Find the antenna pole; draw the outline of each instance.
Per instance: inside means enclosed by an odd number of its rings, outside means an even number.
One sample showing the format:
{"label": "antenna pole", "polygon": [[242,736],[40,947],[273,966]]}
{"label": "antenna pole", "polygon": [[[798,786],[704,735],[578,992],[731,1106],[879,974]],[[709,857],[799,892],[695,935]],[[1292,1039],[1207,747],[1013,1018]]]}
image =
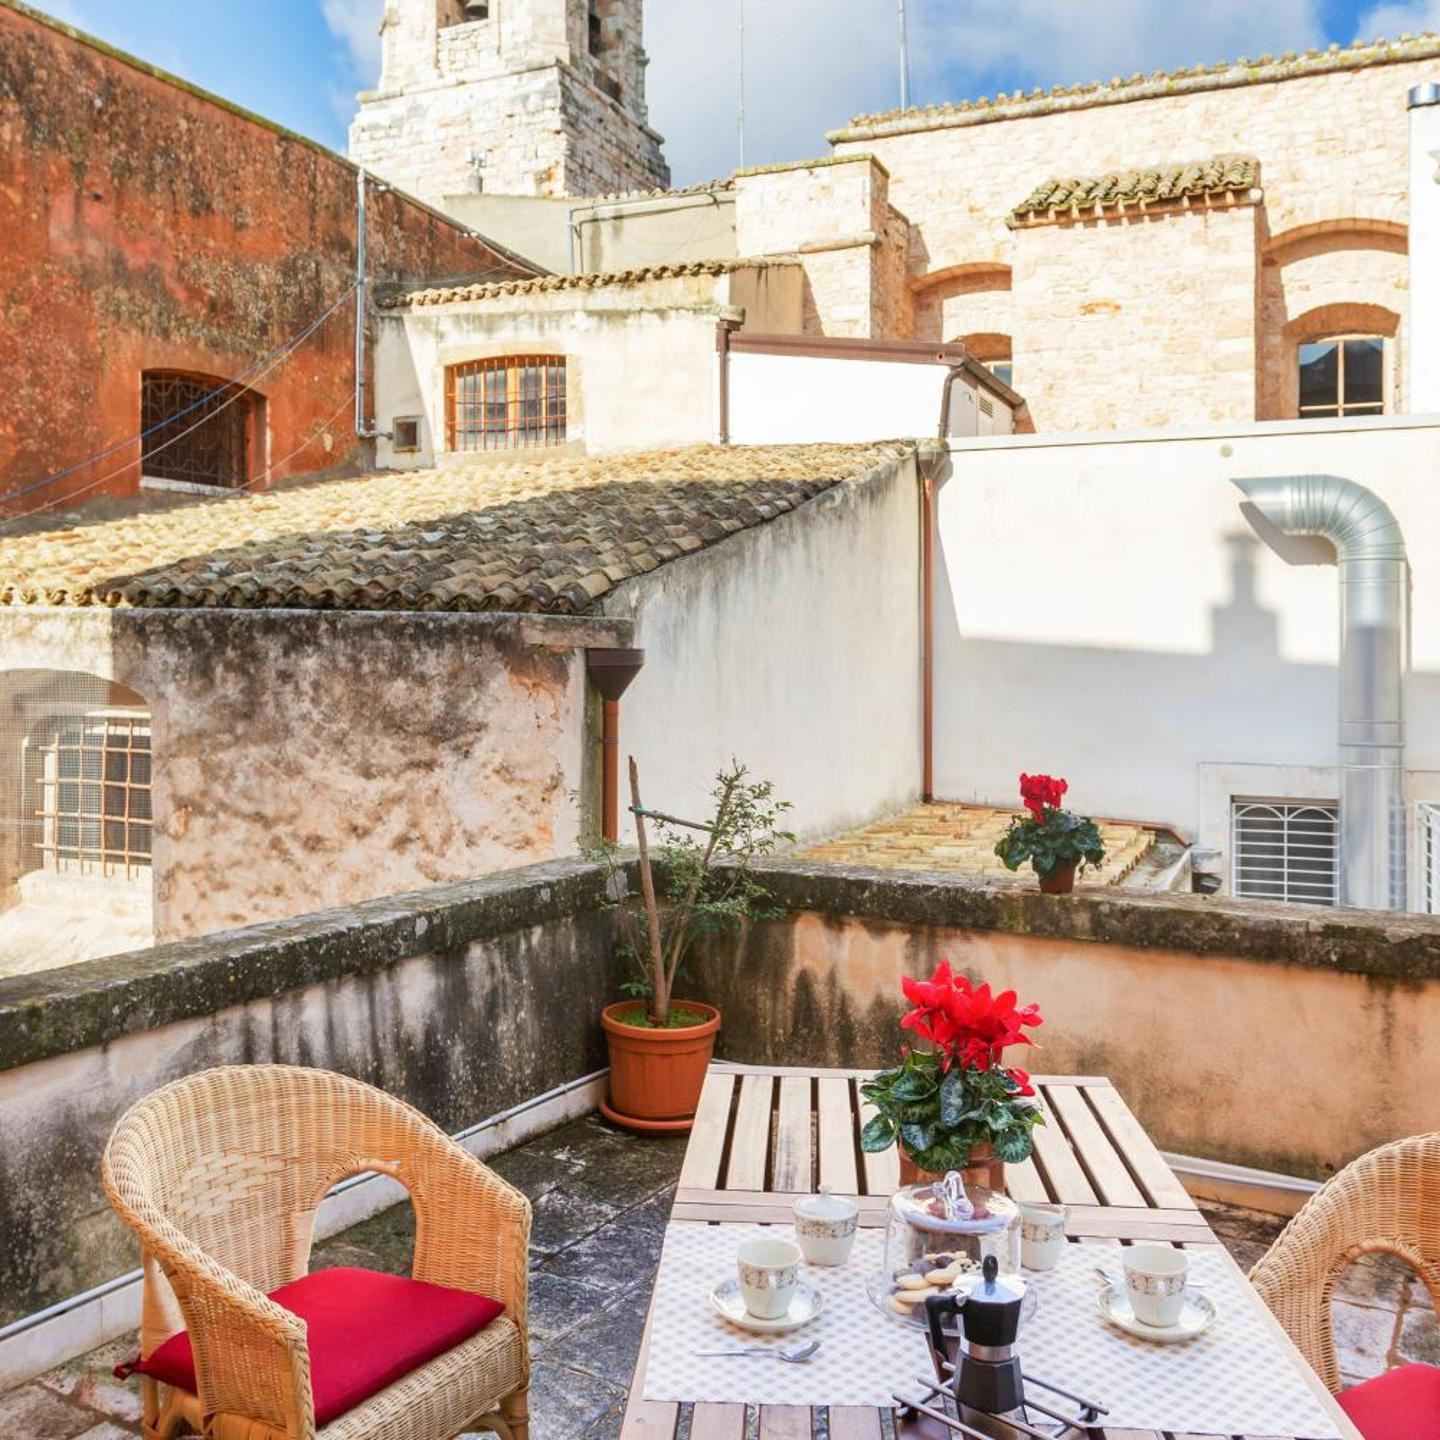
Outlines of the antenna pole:
{"label": "antenna pole", "polygon": [[905,0],[897,0],[900,77],[900,104],[902,109],[908,108],[910,103],[910,85],[908,39]]}
{"label": "antenna pole", "polygon": [[738,39],[737,56],[737,85],[739,145],[739,168],[745,168],[746,159],[744,56],[745,34],[744,0],[737,0]]}

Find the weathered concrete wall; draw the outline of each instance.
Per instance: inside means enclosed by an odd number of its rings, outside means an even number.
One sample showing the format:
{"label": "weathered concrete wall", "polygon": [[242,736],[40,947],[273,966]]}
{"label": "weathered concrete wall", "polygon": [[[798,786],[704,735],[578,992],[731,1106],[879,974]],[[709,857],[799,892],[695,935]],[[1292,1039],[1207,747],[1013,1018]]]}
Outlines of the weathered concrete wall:
{"label": "weathered concrete wall", "polygon": [[1058,901],[1021,882],[988,883],[934,874],[904,875],[787,862],[765,867],[766,884],[792,911],[787,919],[755,926],[739,953],[721,948],[700,966],[698,993],[724,1009],[721,1051],[729,1059],[766,1063],[865,1066],[893,1063],[898,1053],[901,975],[928,975],[943,957],[970,975],[1038,1003],[1045,1018],[1036,1049],[1016,1059],[1036,1073],[1109,1075],[1156,1141],[1167,1149],[1306,1176],[1325,1176],[1378,1143],[1435,1129],[1440,1050],[1431,1041],[1440,1018],[1440,919],[1347,912],[1314,918],[1280,907],[1188,897],[1082,893]]}
{"label": "weathered concrete wall", "polygon": [[511,617],[295,612],[45,610],[5,614],[0,647],[8,667],[80,671],[127,685],[149,701],[153,719],[155,932],[161,940],[197,935],[437,884],[573,852],[580,837],[586,765],[583,646],[622,643],[624,628],[595,622]]}
{"label": "weathered concrete wall", "polygon": [[[915,295],[914,336],[950,340],[978,332],[1014,337],[1015,385],[1030,403],[1038,429],[1087,429],[1156,375],[1139,333],[1148,322],[1178,342],[1163,358],[1166,405],[1113,423],[1177,424],[1281,418],[1294,414],[1294,343],[1348,325],[1311,314],[1320,303],[1378,308],[1393,316],[1391,409],[1412,409],[1400,383],[1411,300],[1404,256],[1412,179],[1406,91],[1440,74],[1435,37],[1422,37],[1350,53],[1258,61],[1026,97],[1019,95],[863,120],[832,134],[839,155],[873,155],[890,172],[889,201],[909,222],[908,273]],[[1010,210],[1047,177],[1094,176],[1232,153],[1258,156],[1262,193],[1252,245],[1243,259],[1251,284],[1170,286],[1178,271],[1199,279],[1212,259],[1237,283],[1242,259],[1233,229],[1223,240],[1199,217],[1154,218],[1114,228],[1067,224],[1043,240],[1005,225]],[[979,266],[1012,267],[1013,287],[976,293],[969,282]],[[1327,256],[1322,280],[1290,252],[1321,237]],[[1117,341],[1100,364],[1076,337],[1109,331]],[[1218,376],[1211,336],[1231,355]],[[1051,362],[1057,347],[1071,358],[1063,368]],[[1253,290],[1265,291],[1257,315]],[[1031,263],[1043,247],[1046,264]]]}
{"label": "weathered concrete wall", "polygon": [[666,185],[670,174],[661,152],[661,137],[648,127],[644,87],[646,57],[642,45],[642,0],[601,0],[599,46],[592,46],[589,27],[590,6],[577,0],[507,0],[485,19],[468,20],[459,5],[427,0],[388,0],[382,22],[382,74],[376,91],[364,93],[349,135],[354,160],[429,200],[480,189],[502,194],[546,196],[595,194]]}
{"label": "weathered concrete wall", "polygon": [[[7,238],[0,268],[0,365],[10,398],[0,419],[0,498],[123,440],[124,447],[15,503],[25,509],[81,494],[126,494],[139,486],[140,372],[160,368],[232,379],[316,319],[350,286],[355,266],[355,170],[332,153],[13,4],[0,0],[0,227]],[[350,428],[345,403],[353,384],[353,305],[347,301],[288,364],[252,381],[266,401],[267,430],[252,447],[249,469],[260,487],[289,473],[356,468],[365,457]],[[368,242],[372,277],[416,280],[486,272],[526,274],[440,215],[393,191],[373,195]]]}
{"label": "weathered concrete wall", "polygon": [[919,487],[914,456],[883,477],[836,486],[795,513],[733,537],[711,551],[676,561],[606,597],[605,612],[635,619],[636,644],[646,648],[646,664],[621,702],[621,754],[635,754],[641,767],[646,805],[696,819],[706,816],[715,773],[735,756],[795,805],[787,827],[809,835],[844,827],[913,801],[920,783],[919,556]]}
{"label": "weathered concrete wall", "polygon": [[386,423],[398,414],[422,416],[420,450],[397,453],[388,441],[379,441],[378,460],[383,467],[422,468],[443,462],[446,453],[445,370],[450,365],[496,356],[550,354],[566,357],[566,431],[569,444],[587,453],[713,442],[717,437],[716,331],[720,316],[743,311],[745,329],[792,334],[800,330],[802,278],[798,265],[760,264],[735,271],[594,283],[380,311],[376,347],[376,407]]}
{"label": "weathered concrete wall", "polygon": [[1332,548],[1320,541],[1289,541],[1247,521],[1231,477],[1321,473],[1341,475],[1370,488],[1394,511],[1405,537],[1411,567],[1409,672],[1406,690],[1409,799],[1440,798],[1440,425],[1379,420],[1294,423],[1154,436],[1018,437],[956,443],[938,501],[936,780],[938,794],[961,800],[1013,805],[1020,771],[1067,775],[1071,801],[1085,813],[1163,822],[1228,853],[1230,796],[1333,799],[1337,756],[1338,583]]}
{"label": "weathered concrete wall", "polygon": [[603,888],[594,867],[563,862],[450,887],[264,925],[212,941],[191,941],[0,984],[0,1325],[134,1268],[136,1244],[109,1208],[98,1183],[101,1150],[116,1120],[131,1103],[164,1083],[218,1064],[281,1062],[315,1066],[359,1077],[409,1101],[452,1132],[603,1067],[604,1048],[594,1016],[616,991],[609,923],[597,906]]}

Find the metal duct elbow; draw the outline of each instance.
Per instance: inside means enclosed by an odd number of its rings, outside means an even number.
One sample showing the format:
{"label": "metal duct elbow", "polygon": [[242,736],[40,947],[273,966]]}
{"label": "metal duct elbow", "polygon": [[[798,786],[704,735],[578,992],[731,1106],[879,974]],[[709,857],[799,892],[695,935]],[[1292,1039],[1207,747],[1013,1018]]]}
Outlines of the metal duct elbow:
{"label": "metal duct elbow", "polygon": [[1327,475],[1240,478],[1233,482],[1265,520],[1285,534],[1323,537],[1335,546],[1339,571],[1340,601],[1339,722],[1340,825],[1339,896],[1342,905],[1376,909],[1406,908],[1403,686],[1408,573],[1403,534],[1392,512],[1372,491],[1348,479]]}

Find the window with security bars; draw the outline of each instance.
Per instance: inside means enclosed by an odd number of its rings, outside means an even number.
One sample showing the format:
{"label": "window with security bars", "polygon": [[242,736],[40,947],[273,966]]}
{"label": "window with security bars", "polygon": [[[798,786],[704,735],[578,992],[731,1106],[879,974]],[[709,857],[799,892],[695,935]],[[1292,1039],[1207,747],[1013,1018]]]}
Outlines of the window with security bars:
{"label": "window with security bars", "polygon": [[1299,387],[1298,411],[1302,418],[1333,418],[1351,415],[1380,414],[1384,412],[1384,372],[1385,340],[1379,336],[1340,336],[1300,344],[1298,351]]}
{"label": "window with security bars", "polygon": [[142,374],[142,474],[149,478],[228,488],[242,487],[248,479],[250,430],[257,397],[252,392],[214,378],[154,371]]}
{"label": "window with security bars", "polygon": [[446,368],[447,447],[452,453],[530,448],[563,443],[567,435],[566,406],[566,363],[563,356],[519,356],[473,361]]}
{"label": "window with security bars", "polygon": [[1236,799],[1232,800],[1231,891],[1235,896],[1318,905],[1337,904],[1338,804],[1333,801],[1307,801]]}
{"label": "window with security bars", "polygon": [[34,782],[42,868],[62,873],[135,878],[152,865],[151,724],[147,713],[116,710],[58,717],[40,739],[34,754]]}
{"label": "window with security bars", "polygon": [[1418,806],[1421,874],[1421,909],[1423,913],[1440,914],[1440,805],[1423,803]]}

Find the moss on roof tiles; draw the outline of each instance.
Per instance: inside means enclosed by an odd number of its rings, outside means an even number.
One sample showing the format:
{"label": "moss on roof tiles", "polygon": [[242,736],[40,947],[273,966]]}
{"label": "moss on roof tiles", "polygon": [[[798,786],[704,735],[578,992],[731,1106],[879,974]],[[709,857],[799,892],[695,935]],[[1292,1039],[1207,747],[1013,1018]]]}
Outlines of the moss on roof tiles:
{"label": "moss on roof tiles", "polygon": [[1111,205],[1124,206],[1185,201],[1210,196],[1248,192],[1259,184],[1260,163],[1253,156],[1227,155],[1196,161],[1175,163],[1103,174],[1086,178],[1048,178],[1010,212],[1011,222],[1022,223],[1061,214],[1097,210]]}
{"label": "moss on roof tiles", "polygon": [[57,529],[0,537],[0,605],[264,608],[585,613],[619,583],[797,508],[833,486],[886,471],[910,453],[909,445],[692,446],[692,448],[593,458],[489,460],[459,467],[302,484],[257,494],[237,494],[96,524],[74,516]]}
{"label": "moss on roof tiles", "polygon": [[880,137],[941,128],[956,128],[1096,106],[1295,79],[1388,64],[1440,58],[1440,33],[1426,32],[1339,46],[1246,57],[1233,61],[1140,73],[1087,84],[1060,85],[944,103],[862,114],[826,136],[832,144],[866,141]]}

